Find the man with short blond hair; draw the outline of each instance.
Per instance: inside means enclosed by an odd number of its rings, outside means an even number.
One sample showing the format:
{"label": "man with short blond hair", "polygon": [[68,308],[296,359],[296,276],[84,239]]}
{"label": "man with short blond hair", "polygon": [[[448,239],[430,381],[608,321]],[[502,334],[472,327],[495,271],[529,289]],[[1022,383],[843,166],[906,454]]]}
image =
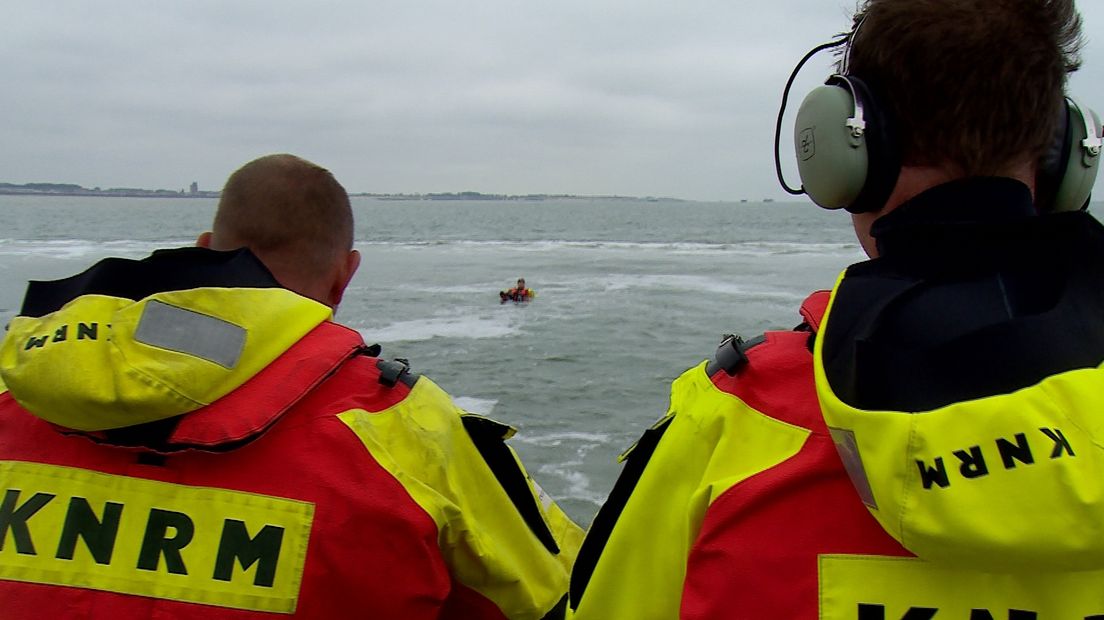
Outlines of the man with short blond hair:
{"label": "man with short blond hair", "polygon": [[241,167],[229,177],[221,194],[212,230],[201,235],[196,244],[219,251],[247,247],[268,267],[285,287],[334,308],[340,303],[344,291],[359,265],[360,255],[353,247],[354,227],[350,201],[344,189],[328,170],[293,155],[278,154],[261,157]]}
{"label": "man with short blond hair", "polygon": [[5,620],[48,618],[269,618],[276,614],[306,618],[389,618],[409,620],[536,620],[562,617],[569,569],[583,533],[536,487],[505,440],[513,433],[507,425],[465,413],[433,382],[412,373],[406,363],[386,360],[356,332],[331,320],[358,263],[349,198],[328,170],[292,155],[271,155],[248,163],[230,177],[211,231],[201,234],[196,247],[158,251],[144,260],[107,259],[71,279],[32,283],[0,349],[0,612]]}

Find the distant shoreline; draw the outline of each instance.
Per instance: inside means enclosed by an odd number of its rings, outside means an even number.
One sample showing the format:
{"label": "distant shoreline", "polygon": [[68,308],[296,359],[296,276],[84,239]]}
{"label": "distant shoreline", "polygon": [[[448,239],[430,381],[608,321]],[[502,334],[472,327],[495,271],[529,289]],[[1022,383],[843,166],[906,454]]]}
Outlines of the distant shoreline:
{"label": "distant shoreline", "polygon": [[[221,191],[201,191],[195,188],[177,191],[161,189],[153,190],[134,188],[86,188],[75,184],[35,183],[22,184],[0,183],[0,195],[42,196],[109,197],[144,198],[220,198]],[[487,194],[470,191],[459,192],[399,194],[351,193],[350,197],[368,197],[382,200],[403,201],[435,200],[454,201],[532,201],[555,200],[590,200],[594,199],[623,201],[668,202],[692,202],[686,200],[668,197],[639,197],[612,195],[534,194],[515,195],[511,194]]]}
{"label": "distant shoreline", "polygon": [[46,183],[34,183],[22,184],[0,183],[0,195],[49,196],[106,197],[175,198],[218,198],[221,192],[198,191],[194,186],[189,192],[183,190],[175,191],[161,189],[151,190],[136,188],[87,188],[74,184]]}

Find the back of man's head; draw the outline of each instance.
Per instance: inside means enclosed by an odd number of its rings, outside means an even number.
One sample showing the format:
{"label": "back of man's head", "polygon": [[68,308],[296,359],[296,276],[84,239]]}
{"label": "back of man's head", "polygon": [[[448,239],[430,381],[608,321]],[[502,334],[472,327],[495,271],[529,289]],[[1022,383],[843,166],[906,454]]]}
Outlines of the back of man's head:
{"label": "back of man's head", "polygon": [[346,278],[340,284],[341,291],[353,273],[344,273],[349,267],[350,257],[359,260],[352,248],[354,231],[350,202],[346,192],[329,171],[311,162],[289,154],[275,154],[252,160],[230,175],[222,192],[211,233],[201,243],[219,251],[245,247],[250,248],[287,288],[333,306],[340,300],[340,289],[335,300],[331,300],[332,277]]}
{"label": "back of man's head", "polygon": [[1079,68],[1078,53],[1082,43],[1079,17],[1072,0],[865,0],[855,17],[856,29],[848,53],[846,72],[867,81],[896,120],[904,165],[919,166],[950,166],[964,176],[999,174],[1015,166],[1037,161],[1053,138],[1061,107],[1067,74]]}

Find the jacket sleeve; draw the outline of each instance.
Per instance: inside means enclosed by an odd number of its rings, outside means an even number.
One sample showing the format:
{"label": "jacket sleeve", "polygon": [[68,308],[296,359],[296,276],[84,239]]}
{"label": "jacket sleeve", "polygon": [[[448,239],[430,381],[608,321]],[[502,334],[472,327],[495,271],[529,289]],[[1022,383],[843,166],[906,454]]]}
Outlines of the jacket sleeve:
{"label": "jacket sleeve", "polygon": [[[382,411],[372,413],[354,409],[340,415],[378,462],[394,476],[437,525],[439,548],[465,602],[450,601],[445,608],[459,618],[507,618],[511,620],[538,620],[550,616],[566,596],[569,572],[582,538],[582,532],[530,479],[516,455],[503,441],[513,430],[486,418],[470,415],[456,407],[446,393],[424,376],[419,378],[405,399]],[[490,601],[498,611],[488,614],[486,601]]]}
{"label": "jacket sleeve", "polygon": [[568,616],[578,620],[621,618],[678,618],[688,559],[710,505],[723,491],[797,452],[806,434],[760,414],[735,397],[718,389],[708,378],[705,362],[683,374],[672,386],[670,411],[625,455],[626,465],[609,499],[593,521],[576,563],[572,577]]}

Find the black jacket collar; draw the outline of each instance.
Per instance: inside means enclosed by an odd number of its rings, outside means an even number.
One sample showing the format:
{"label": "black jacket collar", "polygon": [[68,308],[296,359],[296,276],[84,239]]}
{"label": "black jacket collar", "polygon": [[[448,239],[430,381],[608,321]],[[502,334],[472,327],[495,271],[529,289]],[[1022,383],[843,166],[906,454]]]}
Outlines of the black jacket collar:
{"label": "black jacket collar", "polygon": [[980,228],[1014,222],[1036,215],[1030,190],[1023,182],[1004,177],[976,177],[954,181],[926,190],[875,221],[871,229],[881,256],[890,256],[898,252],[913,253],[919,243],[925,251],[930,251],[932,244],[951,240],[945,238],[949,229],[958,229],[972,234]]}
{"label": "black jacket collar", "polygon": [[137,300],[158,292],[213,286],[220,287],[244,287],[263,288],[280,287],[279,283],[261,261],[247,249],[217,251],[196,247],[159,250],[143,260],[112,258],[102,260],[81,274],[55,281],[30,281],[20,315],[36,317],[55,311],[76,297],[88,294],[97,294]]}

